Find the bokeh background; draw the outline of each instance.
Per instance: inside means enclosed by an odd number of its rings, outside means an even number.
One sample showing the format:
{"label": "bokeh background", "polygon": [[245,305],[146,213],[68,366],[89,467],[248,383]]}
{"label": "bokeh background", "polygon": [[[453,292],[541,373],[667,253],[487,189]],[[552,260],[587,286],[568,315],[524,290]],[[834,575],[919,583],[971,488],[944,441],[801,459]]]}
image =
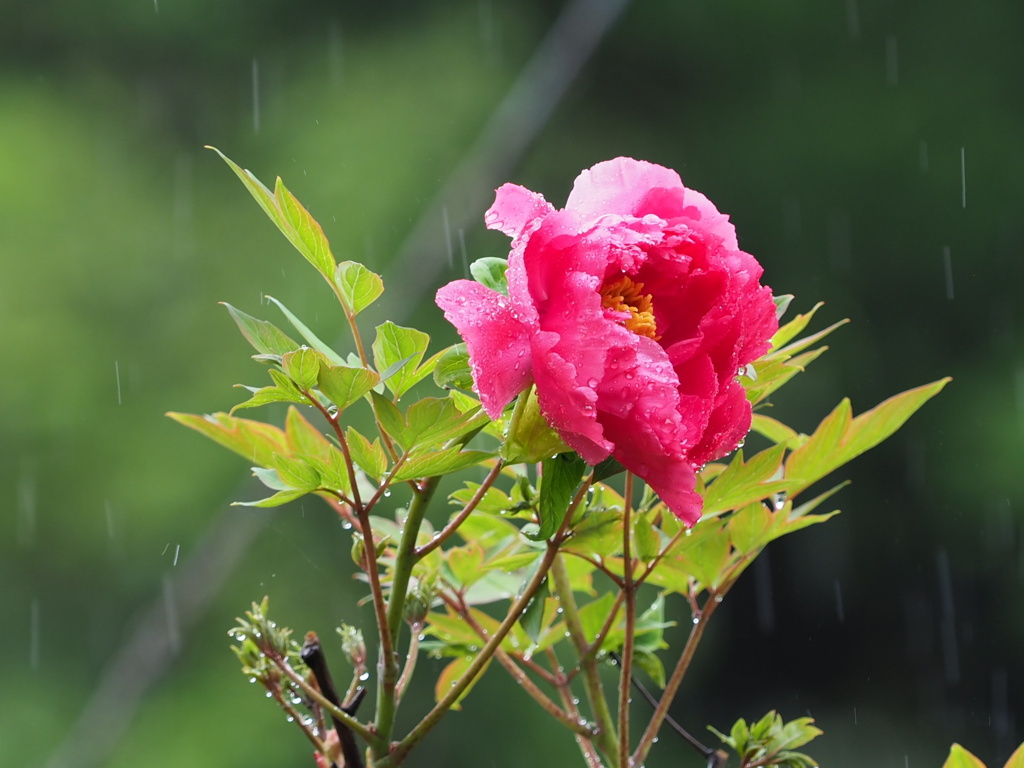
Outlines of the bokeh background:
{"label": "bokeh background", "polygon": [[[213,144],[269,182],[278,174],[324,224],[338,257],[365,260],[391,287],[375,316],[422,323],[444,344],[453,340],[429,298],[440,281],[462,274],[466,259],[503,254],[507,239],[482,227],[492,188],[511,179],[562,203],[579,169],[628,154],[671,166],[733,217],[742,247],[758,256],[776,293],[795,293],[799,310],[823,300],[822,323],[850,317],[827,354],[777,398],[777,416],[807,431],[846,394],[860,411],[896,392],[950,374],[955,381],[893,439],[847,468],[839,519],[772,545],[718,614],[673,713],[695,731],[778,708],[788,718],[811,714],[827,733],[808,750],[826,766],[938,766],[954,739],[997,766],[1024,737],[1024,487],[1024,327],[1024,6],[1005,0],[786,0],[772,3],[701,0],[384,0],[380,2],[199,0],[4,0],[0,5],[0,314],[4,361],[0,479],[0,764],[14,766],[309,766],[312,762],[301,736],[238,672],[224,633],[249,602],[268,594],[279,621],[329,637],[338,619],[361,620],[345,532],[315,500],[267,513],[227,505],[256,493],[243,462],[164,418],[163,412],[225,410],[240,398],[233,383],[260,383],[261,372],[218,300],[270,318],[264,292],[280,298],[328,338],[341,334],[341,320],[320,280],[275,230],[207,144]],[[414,754],[416,765],[562,765],[578,760],[573,744],[497,673]],[[681,740],[666,732],[649,759],[652,766],[698,765]],[[404,705],[407,719],[429,706],[429,661],[419,669],[421,696]]]}

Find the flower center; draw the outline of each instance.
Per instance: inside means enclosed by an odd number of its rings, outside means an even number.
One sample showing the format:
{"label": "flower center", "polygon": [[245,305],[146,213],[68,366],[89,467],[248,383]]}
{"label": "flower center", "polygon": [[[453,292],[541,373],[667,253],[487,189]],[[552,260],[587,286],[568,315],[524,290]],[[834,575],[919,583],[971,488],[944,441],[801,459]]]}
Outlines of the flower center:
{"label": "flower center", "polygon": [[616,279],[605,284],[600,291],[603,307],[617,313],[629,313],[629,317],[621,321],[626,328],[636,334],[650,338],[656,341],[661,338],[657,333],[657,326],[653,311],[652,295],[643,293],[644,283],[635,282],[624,274]]}

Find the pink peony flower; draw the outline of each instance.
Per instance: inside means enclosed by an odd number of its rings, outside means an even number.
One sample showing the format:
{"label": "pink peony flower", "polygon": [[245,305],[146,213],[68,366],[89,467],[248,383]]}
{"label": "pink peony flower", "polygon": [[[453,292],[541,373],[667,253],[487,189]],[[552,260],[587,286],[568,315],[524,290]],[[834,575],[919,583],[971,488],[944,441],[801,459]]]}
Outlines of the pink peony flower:
{"label": "pink peony flower", "polygon": [[507,272],[508,297],[467,279],[454,281],[438,291],[436,302],[467,343],[476,390],[486,411],[495,419],[515,396],[535,383],[542,413],[564,441],[592,465],[611,456],[648,483],[676,515],[691,526],[700,517],[702,500],[695,490],[695,469],[734,450],[750,428],[751,408],[737,376],[744,366],[764,354],[778,325],[770,289],[759,284],[762,268],[752,256],[739,250],[733,226],[702,193],[685,188],[676,172],[648,162],[619,157],[580,173],[564,209],[558,211],[539,195],[513,183],[502,186],[484,220],[513,239]]}

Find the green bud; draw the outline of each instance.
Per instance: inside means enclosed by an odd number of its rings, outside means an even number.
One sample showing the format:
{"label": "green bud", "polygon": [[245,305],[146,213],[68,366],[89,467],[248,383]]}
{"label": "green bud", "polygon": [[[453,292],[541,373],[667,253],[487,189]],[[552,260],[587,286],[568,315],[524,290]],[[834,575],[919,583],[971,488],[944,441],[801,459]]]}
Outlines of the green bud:
{"label": "green bud", "polygon": [[547,422],[540,410],[535,388],[531,387],[527,392],[520,394],[510,421],[508,432],[502,445],[499,450],[501,457],[508,463],[528,462],[533,463],[560,453],[571,451]]}

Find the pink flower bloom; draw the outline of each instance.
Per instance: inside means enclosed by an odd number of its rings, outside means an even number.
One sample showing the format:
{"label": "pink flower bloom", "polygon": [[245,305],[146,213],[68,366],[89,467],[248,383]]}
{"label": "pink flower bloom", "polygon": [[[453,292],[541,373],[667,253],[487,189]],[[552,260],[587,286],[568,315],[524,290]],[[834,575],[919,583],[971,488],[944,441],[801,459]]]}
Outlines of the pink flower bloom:
{"label": "pink flower bloom", "polygon": [[472,281],[457,280],[438,290],[437,303],[467,343],[476,389],[487,412],[495,419],[515,396],[534,383],[543,415],[564,441],[592,465],[611,455],[651,486],[675,514],[690,526],[700,517],[702,500],[695,490],[695,469],[734,450],[750,428],[751,408],[736,374],[747,364],[764,354],[778,325],[770,289],[759,284],[762,268],[752,256],[739,250],[733,226],[704,195],[684,187],[676,172],[647,162],[622,157],[595,166],[578,177],[564,209],[557,210],[540,195],[513,184],[501,186],[485,221],[513,238],[507,274],[508,297]]}

